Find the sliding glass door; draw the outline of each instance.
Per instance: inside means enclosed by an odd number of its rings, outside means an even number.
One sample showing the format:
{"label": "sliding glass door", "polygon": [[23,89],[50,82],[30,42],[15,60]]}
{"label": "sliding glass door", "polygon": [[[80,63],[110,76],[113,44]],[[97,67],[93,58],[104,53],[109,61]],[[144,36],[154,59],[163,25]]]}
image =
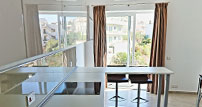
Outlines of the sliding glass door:
{"label": "sliding glass door", "polygon": [[107,33],[107,65],[117,65],[138,66],[148,66],[150,57],[151,45],[152,34],[153,26],[154,15],[153,11],[149,11],[151,12],[142,12],[134,13],[133,15],[129,16],[117,16],[119,15],[113,16],[108,16],[107,19],[107,25],[106,29]]}
{"label": "sliding glass door", "polygon": [[126,16],[124,17],[107,17],[106,23],[107,23],[106,29],[107,35],[107,64],[110,65],[126,65],[127,63],[127,49],[128,37],[127,33],[128,27],[128,17]]}
{"label": "sliding glass door", "polygon": [[134,41],[132,47],[134,47],[134,51],[132,51],[132,57],[133,55],[132,63],[130,63],[130,65],[135,66],[149,66],[150,56],[151,49],[151,45],[153,29],[154,17],[154,13],[152,12],[150,13],[137,13],[135,19],[136,20],[134,26],[135,24],[135,33],[134,38],[136,38],[132,41]]}

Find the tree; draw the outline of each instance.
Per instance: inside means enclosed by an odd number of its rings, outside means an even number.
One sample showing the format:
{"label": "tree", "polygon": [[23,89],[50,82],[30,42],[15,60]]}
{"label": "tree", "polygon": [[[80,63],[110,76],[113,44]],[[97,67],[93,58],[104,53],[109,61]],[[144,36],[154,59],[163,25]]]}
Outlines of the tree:
{"label": "tree", "polygon": [[80,33],[70,32],[67,36],[67,46],[75,45],[76,43],[77,38],[79,34]]}
{"label": "tree", "polygon": [[46,57],[46,62],[49,67],[61,67],[62,65],[62,52]]}
{"label": "tree", "polygon": [[118,64],[122,65],[127,63],[127,53],[125,52],[121,52],[117,53],[114,57],[113,55],[111,63],[114,64]]}
{"label": "tree", "polygon": [[[50,66],[51,67],[55,67],[62,66],[62,53],[57,53],[57,54],[46,57],[45,61],[46,65]],[[54,51],[59,49],[58,41],[59,43],[59,41],[55,39],[51,38],[53,39],[48,40],[45,46],[44,50],[46,53]]]}
{"label": "tree", "polygon": [[[138,66],[145,66],[149,65],[150,56],[151,48],[151,39],[146,35],[141,34],[141,32],[137,32],[136,34],[135,45],[135,65]],[[111,64],[127,64],[127,53],[125,52],[120,52],[116,54],[112,57]],[[132,55],[130,57],[130,63],[132,63]],[[131,52],[132,53],[132,49]]]}
{"label": "tree", "polygon": [[86,35],[83,35],[79,32],[69,32],[69,34],[67,36],[67,46],[75,45],[76,43],[76,41],[81,40],[85,40],[86,39]]}
{"label": "tree", "polygon": [[51,52],[55,50],[58,50],[59,48],[58,44],[58,40],[55,39],[51,39],[47,41],[49,42],[46,43],[45,49],[45,52],[48,52],[46,53]]}
{"label": "tree", "polygon": [[151,48],[151,39],[146,35],[141,34],[141,32],[137,32],[136,36],[136,40],[135,44],[136,42],[135,51],[135,64],[138,66],[145,66],[149,65],[150,56]]}

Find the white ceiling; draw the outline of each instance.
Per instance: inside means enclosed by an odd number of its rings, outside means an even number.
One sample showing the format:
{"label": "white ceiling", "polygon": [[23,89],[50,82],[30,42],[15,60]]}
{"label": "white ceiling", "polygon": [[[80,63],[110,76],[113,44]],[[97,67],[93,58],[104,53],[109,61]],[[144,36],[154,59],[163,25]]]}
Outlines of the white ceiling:
{"label": "white ceiling", "polygon": [[[90,6],[99,5],[106,5],[106,11],[115,11],[113,12],[120,11],[118,12],[123,11],[124,14],[124,11],[133,10],[131,11],[148,10],[153,10],[155,6],[154,3],[159,2],[168,2],[168,0],[23,0],[23,3],[26,4],[38,4],[38,7],[40,11],[47,11],[45,12],[52,11],[60,12],[63,11],[87,11],[87,9],[86,5],[92,5]],[[147,3],[145,4],[137,5],[135,4],[140,4],[138,3]]]}

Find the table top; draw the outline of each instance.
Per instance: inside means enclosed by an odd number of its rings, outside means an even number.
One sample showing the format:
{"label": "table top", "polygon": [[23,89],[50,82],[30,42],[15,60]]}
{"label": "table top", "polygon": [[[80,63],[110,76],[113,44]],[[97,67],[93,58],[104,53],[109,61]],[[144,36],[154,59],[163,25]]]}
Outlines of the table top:
{"label": "table top", "polygon": [[86,71],[91,72],[105,72],[107,74],[174,74],[174,72],[170,70],[165,67],[78,67],[75,72],[88,72]]}

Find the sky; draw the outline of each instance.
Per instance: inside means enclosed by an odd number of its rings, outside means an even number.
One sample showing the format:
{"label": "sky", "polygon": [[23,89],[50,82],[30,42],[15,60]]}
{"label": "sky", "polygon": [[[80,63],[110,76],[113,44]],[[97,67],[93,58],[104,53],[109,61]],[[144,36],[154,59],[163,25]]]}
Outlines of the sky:
{"label": "sky", "polygon": [[[39,14],[39,18],[45,18],[48,22],[49,23],[58,22],[56,13],[55,15],[53,14]],[[77,17],[66,17],[66,19],[67,21],[71,19],[75,19]]]}

